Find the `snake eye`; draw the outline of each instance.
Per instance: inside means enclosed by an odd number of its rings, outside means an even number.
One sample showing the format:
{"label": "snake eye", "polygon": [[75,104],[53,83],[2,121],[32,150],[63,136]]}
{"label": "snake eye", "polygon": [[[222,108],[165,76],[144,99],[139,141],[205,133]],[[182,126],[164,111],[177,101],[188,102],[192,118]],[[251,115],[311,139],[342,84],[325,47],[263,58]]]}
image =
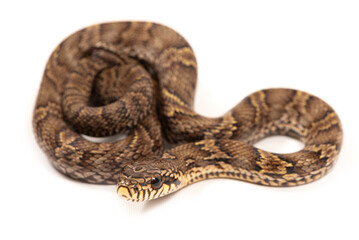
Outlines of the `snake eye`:
{"label": "snake eye", "polygon": [[152,177],[151,184],[154,189],[157,189],[161,187],[162,186],[161,177],[160,175],[155,175],[157,176]]}

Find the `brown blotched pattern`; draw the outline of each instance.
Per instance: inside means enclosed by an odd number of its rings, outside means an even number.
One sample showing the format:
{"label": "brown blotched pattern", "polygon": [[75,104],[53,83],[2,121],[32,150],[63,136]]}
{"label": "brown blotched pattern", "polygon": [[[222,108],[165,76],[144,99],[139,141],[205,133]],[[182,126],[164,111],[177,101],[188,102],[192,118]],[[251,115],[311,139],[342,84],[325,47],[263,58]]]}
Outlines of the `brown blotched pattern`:
{"label": "brown blotched pattern", "polygon": [[[333,165],[341,148],[342,128],[339,118],[332,108],[315,96],[297,90],[283,89],[268,89],[256,92],[247,97],[221,118],[207,118],[194,112],[193,105],[197,74],[197,63],[193,52],[186,40],[173,30],[161,25],[145,22],[116,22],[92,26],[79,31],[65,39],[53,52],[46,66],[35,108],[33,120],[34,132],[39,144],[49,157],[57,170],[72,178],[91,183],[106,184],[117,184],[117,191],[124,198],[135,201],[157,198],[198,181],[211,178],[232,178],[269,186],[293,186],[311,182],[323,176]],[[304,142],[305,146],[301,151],[289,154],[276,154],[252,147],[253,143],[269,135],[288,135]],[[124,132],[128,136],[120,141],[96,143],[86,140],[83,135],[102,137],[112,135]],[[164,152],[163,143],[165,138],[176,147]]]}

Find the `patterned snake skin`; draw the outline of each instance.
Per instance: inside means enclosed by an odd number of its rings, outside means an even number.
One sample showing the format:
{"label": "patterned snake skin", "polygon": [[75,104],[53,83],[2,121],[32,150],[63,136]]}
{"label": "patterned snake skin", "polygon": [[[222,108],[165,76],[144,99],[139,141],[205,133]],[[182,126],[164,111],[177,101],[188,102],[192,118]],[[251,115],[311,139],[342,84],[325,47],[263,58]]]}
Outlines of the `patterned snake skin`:
{"label": "patterned snake skin", "polygon": [[[149,22],[116,22],[92,26],[79,31],[65,39],[53,52],[46,66],[36,104],[33,119],[34,133],[39,144],[49,157],[57,170],[74,179],[96,184],[117,184],[117,193],[128,200],[141,201],[160,197],[201,180],[213,178],[231,178],[268,186],[294,186],[311,182],[325,175],[334,164],[341,147],[342,137],[342,127],[338,116],[330,106],[315,96],[297,90],[285,89],[268,89],[256,92],[247,97],[222,117],[210,118],[199,115],[193,109],[193,105],[197,74],[197,64],[193,51],[184,38],[170,28]],[[275,154],[256,148],[252,144],[269,135],[287,135],[303,141],[306,146],[300,151],[288,154]],[[96,143],[88,140],[84,135],[99,137],[125,133],[126,137],[118,141]],[[164,139],[173,145],[171,149],[164,151]]]}

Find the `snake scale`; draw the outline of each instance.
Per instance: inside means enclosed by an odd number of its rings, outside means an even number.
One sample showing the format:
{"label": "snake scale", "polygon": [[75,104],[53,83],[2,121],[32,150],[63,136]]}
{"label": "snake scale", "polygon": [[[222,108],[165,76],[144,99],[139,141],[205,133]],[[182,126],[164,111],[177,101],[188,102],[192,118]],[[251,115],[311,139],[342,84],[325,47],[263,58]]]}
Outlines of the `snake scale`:
{"label": "snake scale", "polygon": [[[197,65],[194,53],[186,40],[173,30],[162,25],[148,22],[113,22],[87,27],[71,35],[56,48],[47,62],[36,103],[33,118],[34,133],[40,146],[47,154],[55,168],[71,178],[90,183],[105,184],[117,184],[117,193],[126,200],[139,201],[158,198],[201,180],[215,178],[231,178],[268,186],[294,186],[311,182],[325,175],[335,163],[342,144],[342,127],[336,112],[321,99],[301,91],[289,89],[267,89],[256,92],[243,99],[240,103],[221,117],[209,118],[196,113],[193,109],[197,75]],[[257,141],[270,135],[285,135],[301,140],[306,146],[296,153],[278,154],[265,151],[252,146]],[[95,143],[84,136],[103,137],[122,133],[126,135],[122,140]],[[165,150],[164,141],[173,144]]]}

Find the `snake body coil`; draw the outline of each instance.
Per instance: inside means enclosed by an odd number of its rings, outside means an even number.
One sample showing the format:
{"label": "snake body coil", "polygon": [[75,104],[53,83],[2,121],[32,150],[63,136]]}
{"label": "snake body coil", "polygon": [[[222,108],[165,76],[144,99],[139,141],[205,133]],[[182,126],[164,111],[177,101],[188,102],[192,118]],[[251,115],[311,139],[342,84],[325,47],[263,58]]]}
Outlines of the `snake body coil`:
{"label": "snake body coil", "polygon": [[[223,116],[218,118],[207,118],[194,112],[193,105],[197,74],[197,63],[191,47],[178,33],[164,26],[146,22],[117,22],[91,26],[75,33],[63,41],[52,54],[46,66],[35,108],[33,120],[34,131],[39,144],[49,157],[57,170],[72,178],[91,183],[106,184],[116,184],[119,195],[129,200],[140,201],[160,197],[197,181],[212,178],[232,178],[269,186],[291,186],[305,184],[322,177],[333,166],[339,152],[342,140],[342,129],[340,121],[333,109],[320,99],[304,92],[288,89],[267,89],[251,94]],[[288,154],[275,154],[253,147],[253,143],[269,135],[287,135],[303,141],[306,146],[300,151]],[[118,141],[97,143],[86,140],[85,135],[101,137],[126,132],[127,137]],[[167,151],[163,149],[163,138],[176,146]]]}

